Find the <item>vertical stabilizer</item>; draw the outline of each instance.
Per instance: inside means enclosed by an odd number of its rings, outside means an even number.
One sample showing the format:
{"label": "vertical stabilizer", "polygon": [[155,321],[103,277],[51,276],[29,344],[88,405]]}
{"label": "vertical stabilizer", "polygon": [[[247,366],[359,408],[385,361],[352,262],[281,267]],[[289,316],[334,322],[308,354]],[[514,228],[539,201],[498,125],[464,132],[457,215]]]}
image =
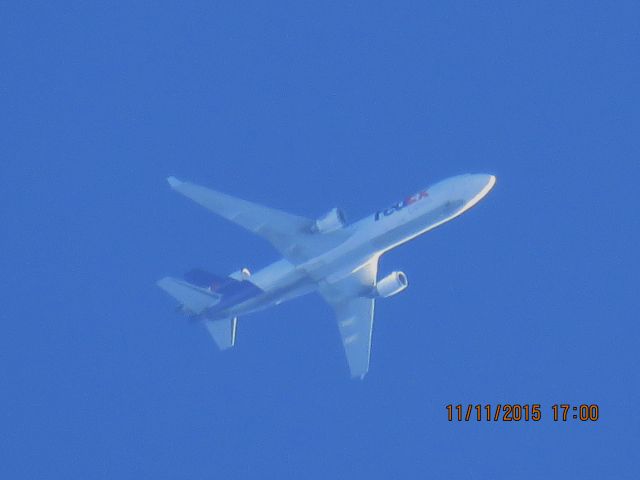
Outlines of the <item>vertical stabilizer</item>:
{"label": "vertical stabilizer", "polygon": [[234,318],[219,320],[205,320],[205,324],[209,332],[220,349],[225,350],[234,346],[235,342],[237,327],[237,317],[232,317]]}

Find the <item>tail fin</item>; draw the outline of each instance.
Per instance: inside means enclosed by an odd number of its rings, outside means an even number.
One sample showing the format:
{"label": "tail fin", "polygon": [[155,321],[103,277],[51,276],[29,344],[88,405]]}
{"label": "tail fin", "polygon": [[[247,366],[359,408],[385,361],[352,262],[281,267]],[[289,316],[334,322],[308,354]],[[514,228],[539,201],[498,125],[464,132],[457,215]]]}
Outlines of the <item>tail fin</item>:
{"label": "tail fin", "polygon": [[205,325],[216,343],[220,350],[225,350],[234,346],[235,342],[237,327],[237,317],[221,320],[205,320]]}
{"label": "tail fin", "polygon": [[[182,304],[182,309],[194,315],[201,314],[209,308],[215,306],[220,302],[221,296],[218,294],[202,287],[177,279],[170,277],[165,277],[157,282],[157,285]],[[220,350],[224,350],[234,346],[235,342],[237,326],[237,317],[228,319],[216,320],[204,319],[204,323]]]}
{"label": "tail fin", "polygon": [[217,304],[220,300],[220,296],[205,289],[200,287],[178,279],[170,277],[165,277],[157,282],[158,286],[181,303],[186,310],[196,315]]}

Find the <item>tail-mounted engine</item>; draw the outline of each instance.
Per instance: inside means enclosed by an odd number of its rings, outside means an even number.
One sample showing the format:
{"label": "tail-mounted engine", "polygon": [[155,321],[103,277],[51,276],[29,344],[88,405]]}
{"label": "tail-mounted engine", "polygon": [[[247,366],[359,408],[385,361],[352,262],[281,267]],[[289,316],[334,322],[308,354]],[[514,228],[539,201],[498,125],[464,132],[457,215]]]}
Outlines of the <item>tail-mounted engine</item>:
{"label": "tail-mounted engine", "polygon": [[233,273],[229,275],[229,277],[235,280],[242,281],[248,279],[251,275],[251,273],[249,269],[245,267],[238,271],[234,272]]}
{"label": "tail-mounted engine", "polygon": [[376,283],[375,291],[375,295],[383,298],[387,298],[395,295],[406,289],[408,286],[408,279],[405,273],[398,271],[394,271]]}
{"label": "tail-mounted engine", "polygon": [[342,210],[334,208],[326,214],[315,221],[311,228],[312,232],[317,233],[328,233],[343,228],[346,223],[346,218]]}

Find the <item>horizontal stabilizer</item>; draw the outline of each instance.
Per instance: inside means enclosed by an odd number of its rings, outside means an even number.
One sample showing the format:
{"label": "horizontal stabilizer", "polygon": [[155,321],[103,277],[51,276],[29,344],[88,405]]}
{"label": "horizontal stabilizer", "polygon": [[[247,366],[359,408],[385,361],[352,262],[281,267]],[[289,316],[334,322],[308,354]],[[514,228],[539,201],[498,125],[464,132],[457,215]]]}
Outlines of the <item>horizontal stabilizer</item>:
{"label": "horizontal stabilizer", "polygon": [[235,342],[237,326],[237,317],[221,320],[205,320],[205,325],[219,348],[224,350],[234,346]]}
{"label": "horizontal stabilizer", "polygon": [[235,280],[208,272],[200,269],[194,269],[184,274],[184,279],[188,282],[203,288],[209,288],[212,290],[218,290],[219,287],[225,284],[235,282]]}
{"label": "horizontal stabilizer", "polygon": [[210,273],[206,271],[198,269],[193,269],[184,275],[185,280],[207,291],[225,298],[225,302],[237,302],[262,293],[262,290],[248,280],[240,280],[227,276],[225,277]]}
{"label": "horizontal stabilizer", "polygon": [[194,314],[199,314],[218,303],[220,299],[219,295],[214,294],[200,287],[178,279],[170,277],[165,277],[157,282],[158,286],[181,303],[185,308]]}

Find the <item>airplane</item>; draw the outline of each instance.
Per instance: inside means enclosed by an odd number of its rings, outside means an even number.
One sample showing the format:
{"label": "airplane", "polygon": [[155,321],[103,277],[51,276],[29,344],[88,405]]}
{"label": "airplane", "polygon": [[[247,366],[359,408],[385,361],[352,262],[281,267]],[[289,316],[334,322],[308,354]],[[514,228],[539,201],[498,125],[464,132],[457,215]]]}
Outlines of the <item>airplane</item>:
{"label": "airplane", "polygon": [[369,368],[375,303],[377,299],[392,297],[409,287],[406,273],[394,271],[378,280],[378,262],[383,254],[457,217],[474,206],[489,193],[496,183],[496,177],[488,174],[467,174],[448,178],[348,226],[343,211],[335,207],[316,221],[246,201],[172,177],[166,178],[171,188],[220,216],[268,240],[283,258],[252,274],[246,267],[225,277],[197,269],[187,272],[183,278],[164,277],[156,284],[180,303],[179,310],[204,324],[220,349],[225,350],[235,345],[239,316],[255,312],[316,291],[334,309],[351,377],[363,379]]}

